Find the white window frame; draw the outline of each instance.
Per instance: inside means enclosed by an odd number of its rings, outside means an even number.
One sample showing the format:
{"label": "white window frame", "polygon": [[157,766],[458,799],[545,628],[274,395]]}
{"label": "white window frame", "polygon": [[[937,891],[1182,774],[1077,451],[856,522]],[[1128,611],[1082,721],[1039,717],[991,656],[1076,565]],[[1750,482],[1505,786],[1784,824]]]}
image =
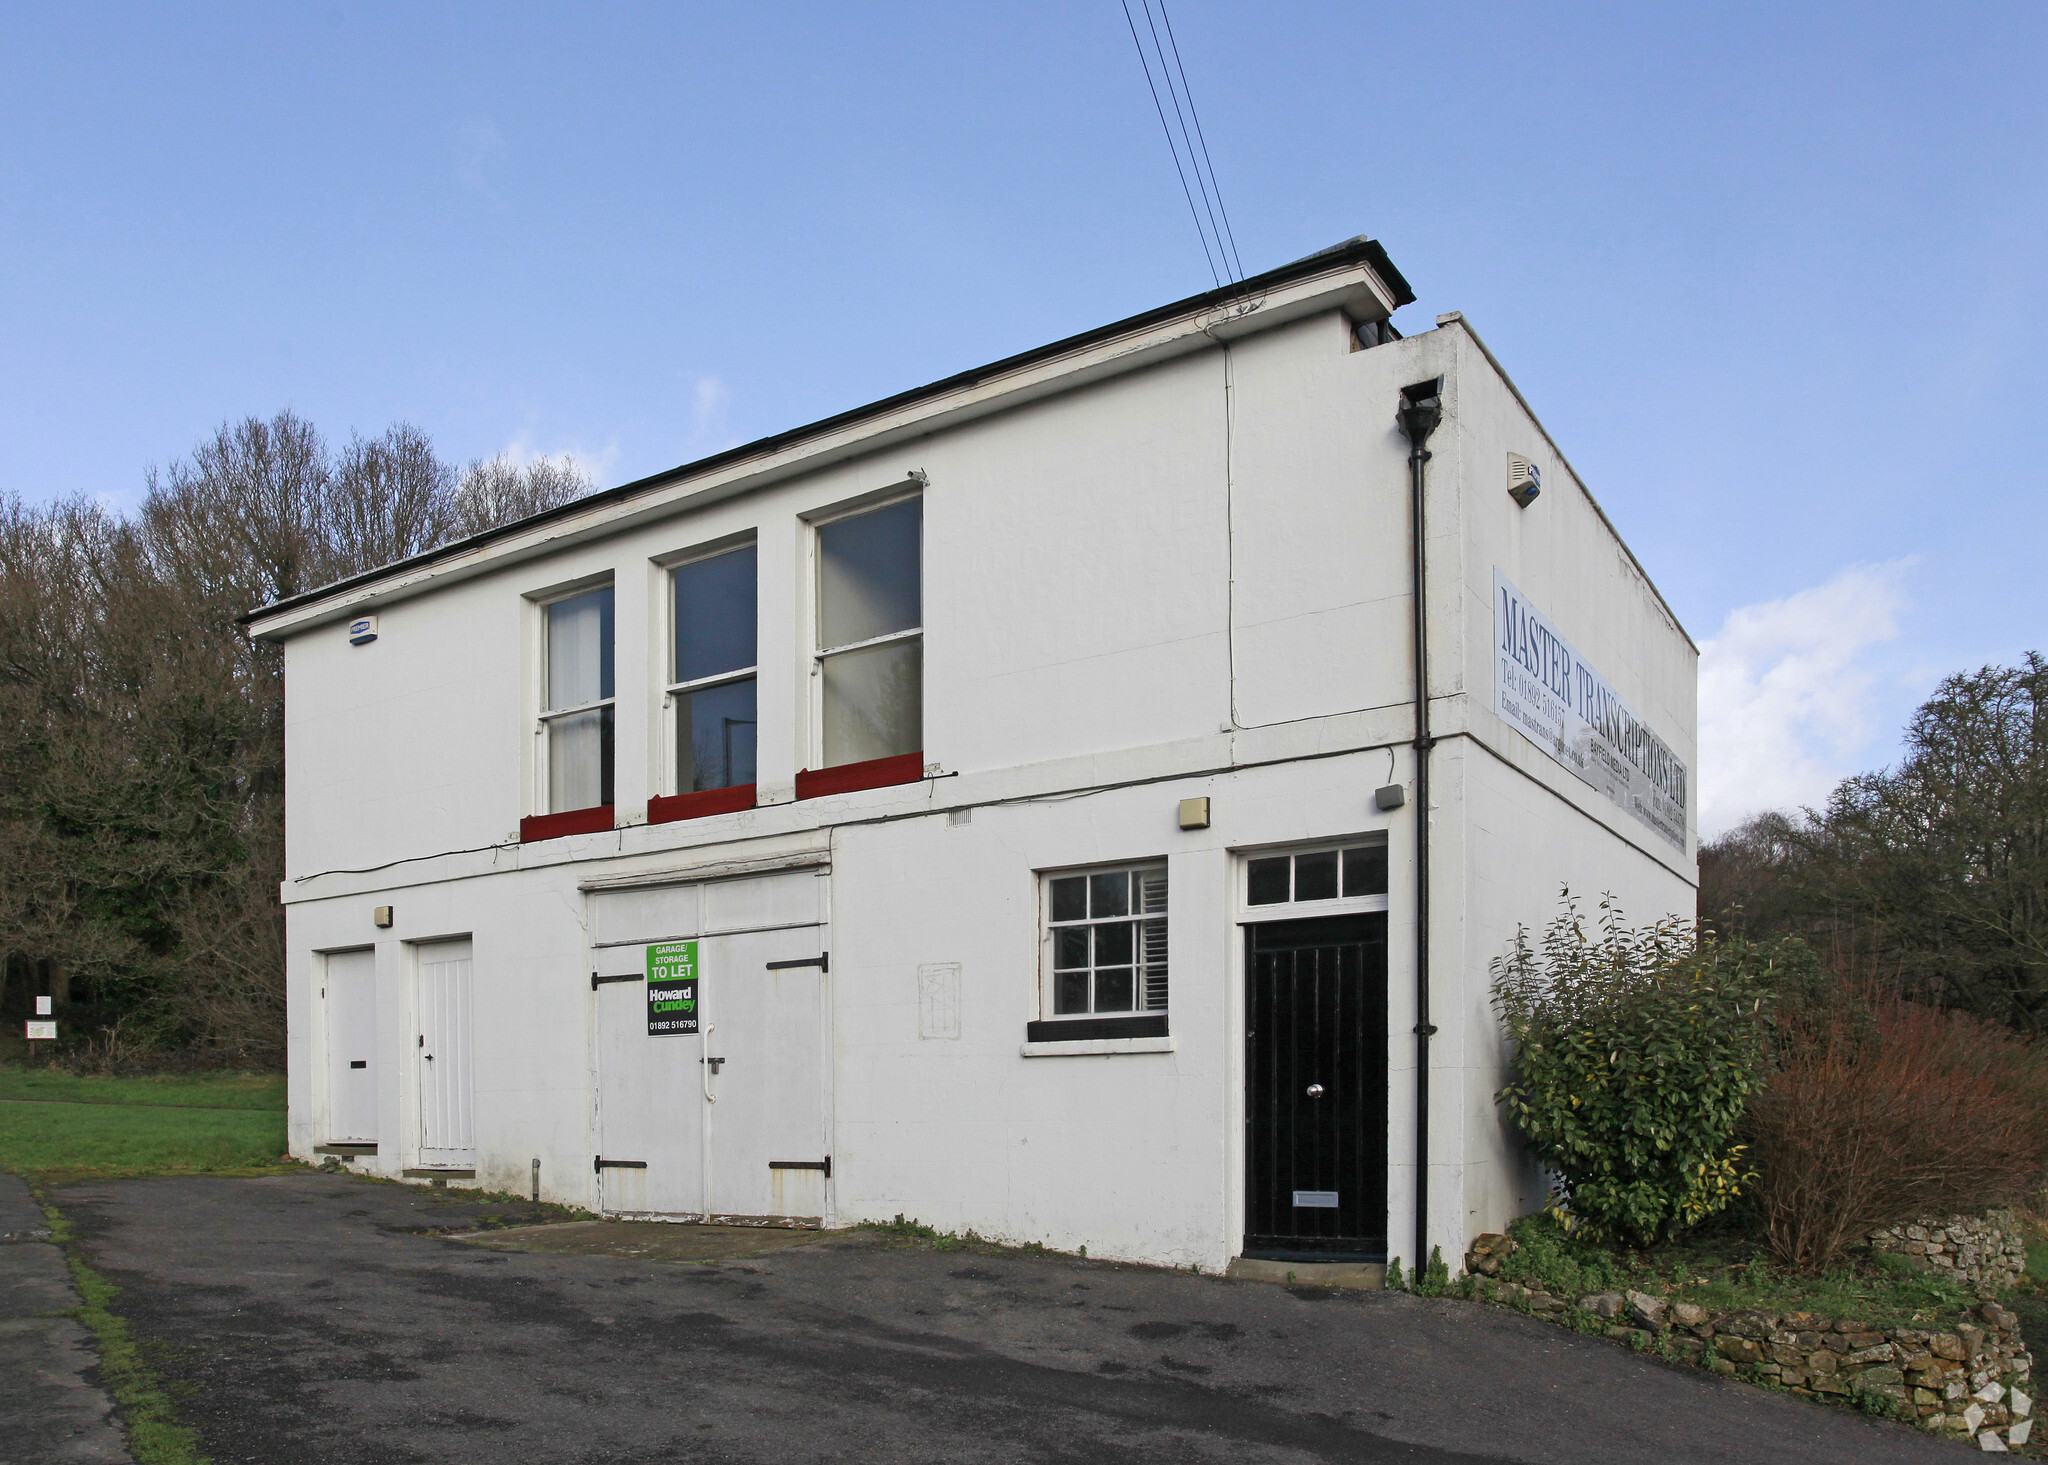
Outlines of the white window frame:
{"label": "white window frame", "polygon": [[[1234,887],[1240,925],[1270,921],[1385,912],[1389,910],[1389,893],[1348,897],[1342,895],[1341,851],[1366,847],[1389,848],[1388,835],[1382,831],[1334,839],[1325,839],[1237,851]],[[1291,888],[1289,901],[1256,905],[1250,904],[1250,867],[1254,860],[1335,852],[1340,855],[1338,897],[1305,901],[1293,899]],[[1393,870],[1390,856],[1388,864],[1388,883],[1391,888]]]}
{"label": "white window frame", "polygon": [[[1148,920],[1161,920],[1165,926],[1163,937],[1170,951],[1172,920],[1172,886],[1168,862],[1163,856],[1038,871],[1039,984],[1038,1021],[1045,1023],[1089,1023],[1127,1018],[1170,1017],[1171,1007],[1171,961],[1162,952],[1160,979],[1166,983],[1166,1004],[1156,1007],[1143,1005],[1149,996],[1148,972],[1153,964],[1146,961],[1143,929],[1134,932],[1132,966],[1137,1006],[1119,1011],[1056,1012],[1055,932],[1064,929],[1129,922],[1141,928]],[[1165,908],[1158,912],[1133,911],[1126,916],[1055,922],[1052,913],[1052,885],[1055,880],[1120,872],[1135,875],[1155,872],[1167,876]],[[1091,1004],[1093,999],[1093,964],[1091,951]]]}
{"label": "white window frame", "polygon": [[[617,592],[613,578],[607,576],[533,598],[538,621],[537,701],[542,705],[536,716],[534,731],[534,762],[535,812],[540,815],[577,810],[554,811],[550,781],[550,722],[608,707],[613,708],[613,730],[614,796],[616,800],[618,719],[617,620]],[[570,707],[547,707],[550,690],[550,607],[601,590],[610,590],[613,595],[613,627],[614,695]]]}
{"label": "white window frame", "polygon": [[[680,750],[676,732],[676,699],[681,696],[752,678],[756,683],[757,718],[759,701],[759,627],[760,563],[757,539],[751,534],[741,539],[726,541],[659,561],[667,607],[666,634],[659,648],[662,669],[661,734],[659,745],[663,750],[665,769],[657,785],[670,796],[694,792],[679,787],[678,766]],[[748,549],[756,551],[756,629],[755,662],[752,666],[685,681],[668,680],[674,672],[677,624],[675,572],[696,564]]]}
{"label": "white window frame", "polygon": [[[820,645],[824,604],[822,541],[820,531],[833,524],[925,497],[925,484],[915,482],[906,490],[808,518],[810,561],[810,595],[808,639],[811,645],[809,679],[811,690],[809,714],[811,757],[807,766],[825,769],[823,672],[826,659],[906,640],[922,641],[925,598],[925,548],[924,519],[921,512],[918,554],[920,625],[828,649]],[[920,716],[921,744],[925,709],[921,694]],[[923,684],[922,653],[920,649],[920,688]]]}

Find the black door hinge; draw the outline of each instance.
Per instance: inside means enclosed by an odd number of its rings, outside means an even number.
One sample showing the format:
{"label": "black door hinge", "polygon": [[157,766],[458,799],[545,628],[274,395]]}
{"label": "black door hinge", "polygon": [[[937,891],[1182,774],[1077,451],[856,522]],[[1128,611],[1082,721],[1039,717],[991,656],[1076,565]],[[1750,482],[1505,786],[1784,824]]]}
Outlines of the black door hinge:
{"label": "black door hinge", "polygon": [[814,1170],[821,1171],[824,1177],[829,1180],[832,1175],[832,1158],[828,1156],[819,1161],[769,1161],[770,1170]]}
{"label": "black door hinge", "polygon": [[813,958],[807,958],[766,962],[766,970],[776,970],[809,967],[815,966],[825,973],[829,973],[829,951]]}

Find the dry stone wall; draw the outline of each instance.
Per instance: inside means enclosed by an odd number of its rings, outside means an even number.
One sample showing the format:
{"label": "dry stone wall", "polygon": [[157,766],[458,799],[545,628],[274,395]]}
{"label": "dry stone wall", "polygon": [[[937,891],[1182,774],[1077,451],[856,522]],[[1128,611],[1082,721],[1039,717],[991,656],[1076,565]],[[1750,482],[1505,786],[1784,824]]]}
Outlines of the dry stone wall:
{"label": "dry stone wall", "polygon": [[1974,1288],[1982,1296],[1993,1296],[2016,1284],[2024,1272],[2026,1263],[2025,1242],[2012,1211],[1994,1210],[1980,1216],[1958,1216],[1879,1228],[1868,1234],[1868,1243],[1873,1250],[1896,1253],[1918,1260],[1936,1272]]}
{"label": "dry stone wall", "polygon": [[1803,1397],[1881,1406],[1886,1411],[1936,1433],[1973,1441],[1983,1451],[2004,1452],[2029,1440],[2032,1427],[2031,1359],[2014,1313],[1988,1300],[1971,1313],[1971,1321],[1947,1331],[1869,1327],[1856,1320],[1795,1312],[1717,1312],[1636,1292],[1594,1294],[1572,1300],[1494,1278],[1502,1260],[1515,1246],[1507,1237],[1481,1236],[1466,1260],[1471,1295],[1562,1321],[1593,1322],[1610,1337],[1704,1366],[1720,1374],[1776,1385]]}

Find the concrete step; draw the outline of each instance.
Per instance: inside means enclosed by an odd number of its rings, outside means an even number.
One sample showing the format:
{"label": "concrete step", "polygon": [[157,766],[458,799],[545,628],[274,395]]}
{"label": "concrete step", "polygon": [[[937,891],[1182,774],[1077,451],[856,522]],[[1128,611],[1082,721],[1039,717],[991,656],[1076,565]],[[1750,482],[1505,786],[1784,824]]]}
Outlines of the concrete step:
{"label": "concrete step", "polygon": [[1378,1263],[1308,1263],[1273,1261],[1239,1257],[1231,1260],[1225,1271],[1228,1278],[1283,1284],[1343,1287],[1378,1291],[1384,1287],[1385,1265]]}

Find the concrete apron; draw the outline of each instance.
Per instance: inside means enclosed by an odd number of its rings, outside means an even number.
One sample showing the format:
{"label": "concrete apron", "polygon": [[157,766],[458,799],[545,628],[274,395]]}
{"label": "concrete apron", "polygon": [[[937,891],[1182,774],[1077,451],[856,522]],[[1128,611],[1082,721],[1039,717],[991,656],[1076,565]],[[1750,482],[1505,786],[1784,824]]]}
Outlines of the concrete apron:
{"label": "concrete apron", "polygon": [[[829,1239],[831,1234],[812,1230],[793,1230],[692,1223],[585,1221],[448,1234],[447,1239],[502,1250],[683,1262],[709,1262],[739,1259]],[[1381,1290],[1384,1286],[1385,1265],[1374,1263],[1303,1263],[1239,1258],[1231,1260],[1225,1275],[1232,1279],[1289,1285]]]}
{"label": "concrete apron", "polygon": [[830,1235],[815,1229],[777,1228],[690,1223],[611,1221],[596,1220],[446,1234],[448,1239],[493,1249],[651,1261],[710,1262],[739,1259],[814,1243]]}
{"label": "concrete apron", "polygon": [[20,1178],[0,1173],[0,1418],[8,1422],[0,1443],[0,1465],[34,1462],[128,1465],[131,1460],[109,1396],[87,1378],[98,1362],[89,1331],[66,1313],[82,1305],[61,1250],[52,1243],[43,1213]]}
{"label": "concrete apron", "polygon": [[[448,1234],[446,1238],[492,1249],[682,1262],[711,1262],[737,1259],[831,1239],[831,1234],[812,1230],[778,1229],[693,1223],[586,1221]],[[1288,1285],[1383,1290],[1385,1265],[1374,1263],[1310,1263],[1266,1261],[1239,1257],[1230,1262],[1225,1275],[1232,1279]]]}
{"label": "concrete apron", "polygon": [[1224,1275],[1232,1279],[1309,1286],[1329,1286],[1368,1290],[1384,1289],[1385,1265],[1378,1263],[1304,1263],[1261,1260],[1239,1257],[1231,1260]]}

